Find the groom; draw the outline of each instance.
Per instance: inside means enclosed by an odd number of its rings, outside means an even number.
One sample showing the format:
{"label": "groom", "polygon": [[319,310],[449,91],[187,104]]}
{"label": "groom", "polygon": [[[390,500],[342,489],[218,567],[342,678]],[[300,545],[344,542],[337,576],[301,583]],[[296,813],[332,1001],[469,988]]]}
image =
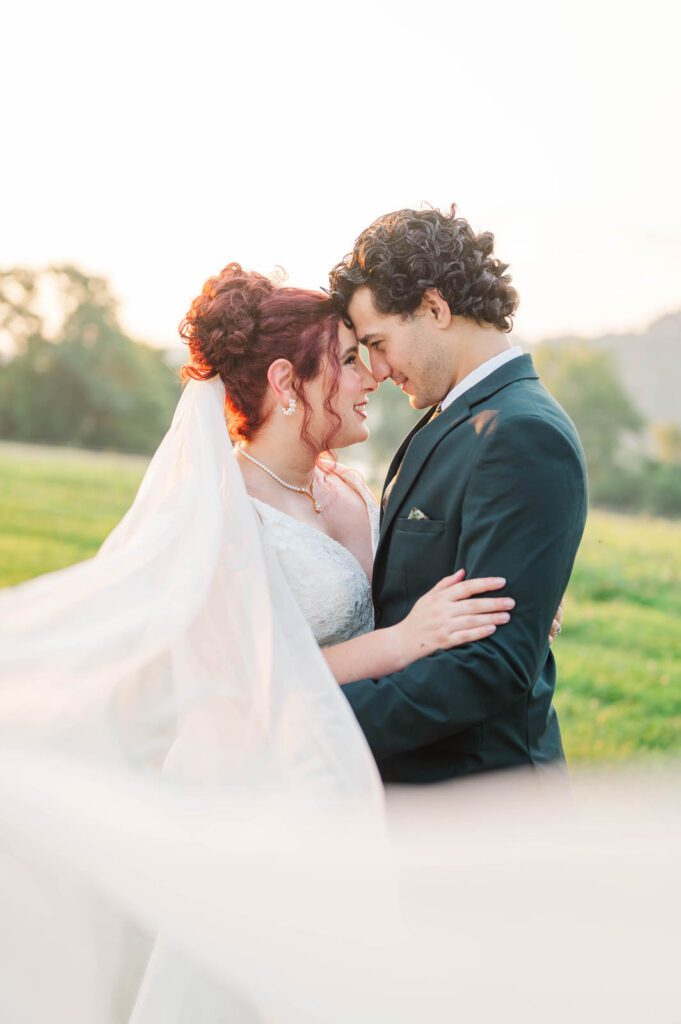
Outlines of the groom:
{"label": "groom", "polygon": [[330,272],[333,296],[369,353],[372,371],[379,383],[389,377],[408,395],[413,408],[429,410],[400,446],[390,466],[383,494],[381,534],[375,560],[373,588],[377,627],[387,627],[400,621],[419,598],[443,576],[463,567],[468,577],[503,576],[508,582],[503,592],[517,601],[509,622],[483,641],[432,654],[391,675],[349,683],[342,688],[368,740],[385,782],[428,783],[492,769],[524,765],[540,766],[564,760],[559,727],[552,701],[557,673],[548,638],[553,616],[566,589],[585,523],[587,504],[585,461],[573,423],[540,382],[531,358],[508,340],[518,299],[505,265],[493,256],[493,235],[475,233],[452,207],[451,212],[402,210],[379,218],[359,236],[352,252]]}

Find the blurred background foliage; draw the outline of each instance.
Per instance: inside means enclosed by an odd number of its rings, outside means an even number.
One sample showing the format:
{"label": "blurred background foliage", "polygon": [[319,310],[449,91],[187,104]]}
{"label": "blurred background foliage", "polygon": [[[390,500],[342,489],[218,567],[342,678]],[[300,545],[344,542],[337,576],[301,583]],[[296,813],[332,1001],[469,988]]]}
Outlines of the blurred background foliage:
{"label": "blurred background foliage", "polygon": [[[681,516],[681,426],[675,421],[647,420],[637,400],[637,393],[628,391],[621,378],[614,353],[581,341],[559,344],[544,342],[534,351],[535,364],[543,382],[568,412],[577,426],[586,453],[592,504],[620,510],[642,511],[668,516]],[[677,373],[677,367],[659,365],[657,369],[662,381],[666,371]],[[651,413],[661,415],[664,411],[653,409]],[[679,322],[679,338],[681,342],[681,316]]]}
{"label": "blurred background foliage", "polygon": [[[592,339],[556,338],[533,347],[532,354],[543,381],[574,419],[583,441],[589,468],[592,509],[567,596],[565,630],[555,648],[560,675],[556,699],[568,758],[573,762],[665,759],[681,752],[681,642],[678,629],[681,600],[681,517],[681,408],[677,395],[681,334],[681,313],[663,317],[641,334]],[[64,265],[40,271],[17,269],[0,274],[0,577],[3,587],[91,556],[130,505],[151,453],[168,427],[179,393],[177,366],[185,353],[179,347],[167,352],[137,343],[122,330],[108,282]],[[377,492],[392,453],[419,416],[389,381],[371,397],[371,441],[339,453],[363,471]]]}
{"label": "blurred background foliage", "polygon": [[168,426],[179,394],[178,378],[163,351],[132,341],[119,326],[115,301],[105,279],[87,276],[73,266],[56,266],[38,271],[20,268],[0,274],[0,330],[6,343],[0,373],[0,437],[11,440],[151,454]]}

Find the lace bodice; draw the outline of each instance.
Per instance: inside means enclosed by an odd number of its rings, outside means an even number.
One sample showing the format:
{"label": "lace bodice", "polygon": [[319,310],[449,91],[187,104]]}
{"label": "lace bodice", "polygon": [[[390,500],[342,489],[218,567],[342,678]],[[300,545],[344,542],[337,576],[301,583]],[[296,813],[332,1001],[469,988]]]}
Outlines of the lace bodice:
{"label": "lace bodice", "polygon": [[[373,611],[370,583],[360,563],[348,549],[319,530],[257,499],[251,498],[261,518],[267,541],[275,552],[295,598],[312,629],[315,639],[320,646],[328,646],[344,641],[373,629]],[[368,491],[364,494],[372,532],[372,552],[376,547],[378,532],[378,506]]]}

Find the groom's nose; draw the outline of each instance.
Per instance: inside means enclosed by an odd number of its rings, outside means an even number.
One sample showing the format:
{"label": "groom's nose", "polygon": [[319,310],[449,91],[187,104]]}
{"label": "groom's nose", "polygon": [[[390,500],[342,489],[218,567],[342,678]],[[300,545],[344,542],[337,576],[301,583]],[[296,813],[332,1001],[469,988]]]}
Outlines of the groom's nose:
{"label": "groom's nose", "polygon": [[384,356],[376,351],[370,350],[369,355],[372,375],[379,384],[391,376],[391,368]]}

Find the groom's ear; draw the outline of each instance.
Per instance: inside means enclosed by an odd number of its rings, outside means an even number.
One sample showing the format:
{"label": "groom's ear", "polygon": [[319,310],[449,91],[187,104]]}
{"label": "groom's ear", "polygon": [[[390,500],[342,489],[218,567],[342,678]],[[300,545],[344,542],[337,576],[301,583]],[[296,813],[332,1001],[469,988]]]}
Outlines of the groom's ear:
{"label": "groom's ear", "polygon": [[420,309],[421,313],[429,319],[434,327],[442,329],[449,327],[452,318],[452,314],[448,304],[438,289],[430,288],[423,293]]}

